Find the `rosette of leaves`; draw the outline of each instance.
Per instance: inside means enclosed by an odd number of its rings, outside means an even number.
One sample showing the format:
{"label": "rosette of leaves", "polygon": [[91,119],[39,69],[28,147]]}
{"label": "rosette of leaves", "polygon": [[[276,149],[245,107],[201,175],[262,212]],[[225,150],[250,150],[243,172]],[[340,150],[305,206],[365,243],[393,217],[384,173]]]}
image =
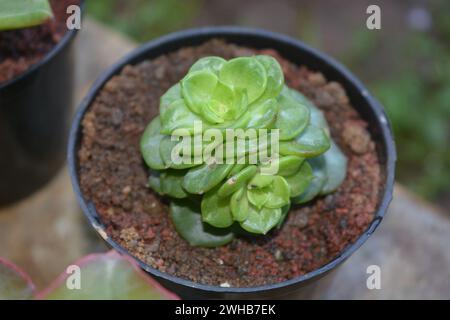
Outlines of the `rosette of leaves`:
{"label": "rosette of leaves", "polygon": [[[285,86],[282,69],[274,57],[258,55],[250,57],[238,57],[227,61],[219,57],[205,57],[194,63],[183,79],[168,90],[160,99],[160,114],[150,122],[140,141],[142,155],[150,170],[149,186],[158,193],[171,199],[170,216],[179,234],[192,245],[210,247],[226,244],[238,233],[265,234],[274,228],[281,226],[292,204],[303,204],[317,197],[335,191],[346,176],[346,158],[335,143],[331,140],[327,122],[322,112],[300,93]],[[178,141],[171,136],[180,128],[194,139],[198,134],[194,129],[195,121],[201,121],[203,131],[211,128],[224,129],[279,129],[279,157],[272,159],[277,162],[278,171],[269,175],[263,169],[269,165],[263,161],[251,164],[206,162],[202,160],[179,164],[173,161],[172,152]],[[259,149],[261,145],[248,142],[247,146]],[[200,148],[211,147],[209,141]]]}

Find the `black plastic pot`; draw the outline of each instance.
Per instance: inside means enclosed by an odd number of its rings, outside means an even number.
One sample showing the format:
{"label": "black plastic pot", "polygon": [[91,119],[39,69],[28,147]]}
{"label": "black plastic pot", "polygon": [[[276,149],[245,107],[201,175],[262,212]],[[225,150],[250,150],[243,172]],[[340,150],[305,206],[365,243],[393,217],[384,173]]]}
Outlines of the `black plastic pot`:
{"label": "black plastic pot", "polygon": [[84,197],[80,190],[79,179],[77,169],[77,156],[81,135],[81,121],[87,109],[103,86],[111,77],[119,73],[125,65],[138,63],[178,49],[182,47],[198,45],[212,38],[220,37],[230,42],[254,48],[273,48],[286,58],[299,65],[305,65],[314,70],[322,72],[328,79],[337,81],[343,85],[353,105],[364,119],[369,123],[369,130],[377,144],[377,152],[383,168],[382,177],[384,182],[379,203],[374,219],[366,231],[359,237],[357,241],[343,250],[340,255],[327,264],[305,275],[280,283],[263,286],[243,288],[227,288],[196,283],[164,273],[135,258],[139,265],[169,289],[186,298],[250,298],[279,297],[284,294],[301,291],[306,292],[321,278],[339,265],[364,243],[377,227],[385,214],[393,192],[396,153],[390,124],[382,107],[369,93],[359,80],[340,64],[329,57],[297,40],[267,31],[235,27],[212,27],[208,28],[193,29],[172,34],[148,43],[137,49],[105,72],[95,83],[81,104],[74,120],[70,134],[68,154],[69,169],[74,189],[80,204],[90,223],[103,239],[113,248],[126,255],[130,255],[127,251],[107,235],[98,216],[94,205]]}
{"label": "black plastic pot", "polygon": [[2,149],[0,155],[0,206],[8,205],[30,194],[48,182],[61,167],[65,159],[65,151],[73,103],[74,57],[72,46],[77,30],[71,30],[66,32],[60,42],[38,62],[17,77],[6,82],[0,84],[0,145]]}

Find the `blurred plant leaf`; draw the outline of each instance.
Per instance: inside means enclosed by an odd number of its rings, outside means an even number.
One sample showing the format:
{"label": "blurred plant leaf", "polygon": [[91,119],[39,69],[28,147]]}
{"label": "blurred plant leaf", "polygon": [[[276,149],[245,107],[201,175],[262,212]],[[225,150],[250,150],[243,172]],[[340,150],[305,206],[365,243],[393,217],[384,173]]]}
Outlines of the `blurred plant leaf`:
{"label": "blurred plant leaf", "polygon": [[27,275],[21,270],[16,266],[10,262],[0,257],[0,300],[22,300],[31,299],[33,296],[35,288],[28,275]]}
{"label": "blurred plant leaf", "polygon": [[38,299],[55,300],[80,300],[93,299],[108,300],[137,299],[166,300],[179,299],[176,295],[166,290],[159,284],[140,269],[134,260],[121,255],[115,251],[111,251],[107,253],[95,254],[89,255],[81,259],[74,264],[80,267],[80,271],[81,289],[68,289],[66,283],[71,274],[63,273],[50,286],[37,296]]}
{"label": "blurred plant leaf", "polygon": [[48,0],[2,0],[0,3],[0,30],[6,30],[24,28],[38,25],[51,18],[53,14]]}

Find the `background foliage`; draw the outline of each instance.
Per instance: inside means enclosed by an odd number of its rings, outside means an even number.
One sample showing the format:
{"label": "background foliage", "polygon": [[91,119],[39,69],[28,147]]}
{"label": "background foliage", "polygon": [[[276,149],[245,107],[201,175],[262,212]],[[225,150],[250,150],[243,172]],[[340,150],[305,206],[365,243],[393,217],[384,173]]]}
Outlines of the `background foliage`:
{"label": "background foliage", "polygon": [[444,0],[418,1],[376,1],[382,11],[382,29],[373,31],[365,29],[366,7],[374,1],[347,0],[344,8],[339,1],[250,0],[243,2],[239,0],[191,0],[187,1],[171,0],[114,0],[106,1],[90,0],[88,4],[88,14],[122,32],[137,41],[142,42],[166,33],[192,26],[229,24],[262,27],[292,35],[323,50],[342,61],[364,81],[385,107],[393,124],[399,156],[398,163],[398,180],[425,197],[446,206],[450,204],[450,50],[450,21],[448,17],[450,3]]}

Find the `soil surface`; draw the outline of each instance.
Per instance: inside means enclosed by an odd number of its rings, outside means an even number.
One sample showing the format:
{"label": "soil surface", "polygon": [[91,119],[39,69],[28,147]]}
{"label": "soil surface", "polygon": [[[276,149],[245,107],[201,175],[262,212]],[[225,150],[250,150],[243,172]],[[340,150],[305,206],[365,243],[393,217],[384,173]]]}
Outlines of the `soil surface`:
{"label": "soil surface", "polygon": [[[186,48],[134,66],[126,66],[119,75],[112,78],[103,88],[83,119],[83,134],[79,153],[79,172],[81,188],[86,198],[93,201],[109,236],[126,248],[135,256],[161,271],[200,283],[236,287],[245,287],[276,283],[307,273],[325,264],[334,258],[348,245],[354,242],[366,229],[372,220],[379,201],[383,173],[380,167],[373,141],[366,128],[367,124],[351,106],[344,90],[337,82],[328,82],[322,74],[291,63],[272,50],[255,50],[241,47],[218,40],[212,40],[198,47]],[[287,84],[303,93],[324,111],[331,127],[331,135],[348,157],[348,173],[345,181],[335,193],[292,209],[282,229],[263,236],[236,239],[226,246],[210,249],[189,246],[177,233],[169,218],[167,200],[161,198],[146,186],[148,173],[139,150],[139,140],[147,124],[158,112],[160,96],[171,86],[183,77],[192,63],[203,56],[216,55],[227,59],[257,53],[271,54],[276,57],[283,67]]]}
{"label": "soil surface", "polygon": [[79,0],[49,0],[54,14],[54,18],[43,24],[38,26],[16,30],[0,31],[0,83],[5,82],[16,77],[25,71],[32,65],[39,61],[60,41],[67,30],[66,23],[66,8],[72,4],[80,4]]}

